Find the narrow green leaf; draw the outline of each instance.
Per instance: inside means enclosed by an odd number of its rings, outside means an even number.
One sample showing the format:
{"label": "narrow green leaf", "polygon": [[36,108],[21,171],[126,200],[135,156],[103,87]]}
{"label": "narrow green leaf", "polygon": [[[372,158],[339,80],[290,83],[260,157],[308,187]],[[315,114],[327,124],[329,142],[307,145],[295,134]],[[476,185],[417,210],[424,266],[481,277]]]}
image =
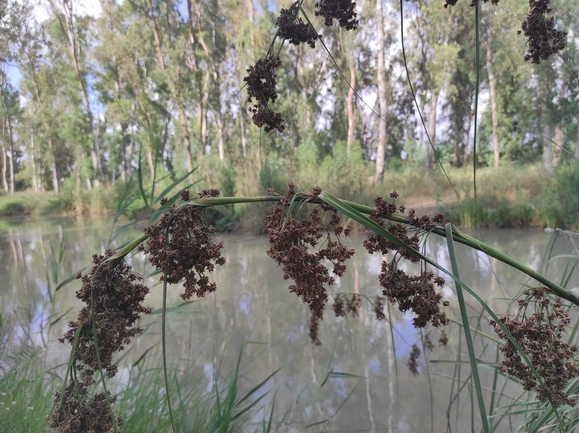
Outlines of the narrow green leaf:
{"label": "narrow green leaf", "polygon": [[[153,204],[157,203],[159,201],[168,193],[184,180],[192,174],[198,169],[198,166],[177,179],[171,184],[162,191],[153,202]],[[190,184],[193,185],[195,184]]]}
{"label": "narrow green leaf", "polygon": [[85,270],[88,267],[84,267],[75,274],[71,275],[62,282],[55,288],[55,292],[59,291],[61,289],[75,279],[76,279],[76,275],[77,275]]}
{"label": "narrow green leaf", "polygon": [[155,347],[160,343],[157,342],[152,346],[145,350],[141,356],[136,360],[133,362],[132,366],[135,367],[139,365],[145,358],[148,353]]}
{"label": "narrow green leaf", "polygon": [[53,303],[54,301],[53,295],[52,294],[50,278],[48,271],[48,269],[46,273],[47,289],[47,295],[48,293],[50,303]]}
{"label": "narrow green leaf", "polygon": [[281,370],[281,367],[280,367],[255,386],[244,395],[239,401],[240,403],[244,401],[250,397],[265,385],[267,381],[268,381]]}
{"label": "narrow green leaf", "polygon": [[61,314],[55,319],[50,322],[49,321],[49,326],[53,326],[54,325],[64,318],[72,309],[73,308],[69,308],[67,311]]}
{"label": "narrow green leaf", "polygon": [[[480,378],[478,372],[478,368],[468,317],[463,291],[461,285],[457,282],[455,285],[463,326],[464,333],[470,361],[471,368],[471,372],[475,388],[483,430],[486,433],[491,433],[488,422]],[[452,234],[452,228],[450,222],[445,227],[446,233],[446,237],[453,274],[459,278],[459,273],[454,246]]]}
{"label": "narrow green leaf", "polygon": [[137,169],[138,181],[139,188],[141,195],[141,196],[145,202],[146,208],[150,208],[145,191],[144,187],[144,183],[142,169],[142,145],[139,149],[138,165]]}

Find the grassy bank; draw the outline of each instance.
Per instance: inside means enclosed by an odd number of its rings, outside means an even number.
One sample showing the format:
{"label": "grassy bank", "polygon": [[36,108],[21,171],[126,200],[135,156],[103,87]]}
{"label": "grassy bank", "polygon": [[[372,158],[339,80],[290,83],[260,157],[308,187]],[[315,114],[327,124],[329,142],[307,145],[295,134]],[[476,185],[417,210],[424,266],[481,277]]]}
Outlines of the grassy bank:
{"label": "grassy bank", "polygon": [[[286,181],[291,178],[299,188],[308,189],[315,185],[320,185],[342,198],[371,206],[376,196],[386,196],[395,189],[400,195],[399,202],[407,207],[430,213],[441,210],[449,220],[462,227],[557,227],[571,229],[579,229],[579,164],[560,165],[552,177],[547,177],[540,165],[488,167],[477,170],[476,201],[472,168],[449,169],[445,175],[439,167],[429,176],[425,176],[420,167],[402,166],[386,171],[382,184],[373,184],[368,180],[372,177],[374,166],[368,161],[349,161],[339,156],[335,158],[326,158],[316,166],[305,162],[293,167],[283,159],[267,158],[261,167],[241,166],[237,168],[218,169],[215,161],[207,160],[205,170],[200,169],[190,177],[176,182],[160,174],[154,189],[135,181],[129,184],[107,185],[77,194],[68,187],[59,193],[49,192],[18,192],[13,195],[0,195],[0,216],[15,215],[35,215],[64,213],[83,214],[96,214],[120,212],[129,218],[134,218],[141,214],[148,214],[161,193],[171,194],[194,183],[194,189],[219,188],[224,196],[239,196],[264,195],[270,187],[278,191],[285,189]],[[242,206],[232,206],[209,216],[222,232],[241,227],[255,231],[261,229],[255,219],[255,210]]]}

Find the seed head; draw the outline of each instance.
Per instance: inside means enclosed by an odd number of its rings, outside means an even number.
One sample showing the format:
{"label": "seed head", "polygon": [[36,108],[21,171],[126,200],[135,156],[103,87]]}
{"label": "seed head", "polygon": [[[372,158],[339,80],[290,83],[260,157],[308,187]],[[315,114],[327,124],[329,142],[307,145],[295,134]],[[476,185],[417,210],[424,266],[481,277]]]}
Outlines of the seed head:
{"label": "seed head", "polygon": [[315,15],[324,17],[324,24],[327,26],[332,26],[336,20],[338,25],[346,30],[356,30],[358,26],[359,22],[356,18],[356,10],[355,12],[356,3],[349,0],[320,0],[315,5]]}
{"label": "seed head", "polygon": [[579,366],[576,358],[577,346],[567,344],[563,339],[564,331],[571,320],[567,311],[560,300],[551,301],[546,288],[538,288],[528,291],[525,297],[519,301],[521,315],[513,318],[506,316],[501,317],[500,321],[509,332],[530,360],[535,370],[542,380],[538,381],[529,366],[522,359],[519,353],[500,326],[496,322],[490,321],[496,333],[504,342],[500,349],[505,359],[498,364],[500,370],[517,378],[522,382],[525,390],[535,390],[540,401],[550,400],[554,407],[566,404],[574,406],[576,402],[576,398],[570,398],[565,390],[568,382],[579,376]]}

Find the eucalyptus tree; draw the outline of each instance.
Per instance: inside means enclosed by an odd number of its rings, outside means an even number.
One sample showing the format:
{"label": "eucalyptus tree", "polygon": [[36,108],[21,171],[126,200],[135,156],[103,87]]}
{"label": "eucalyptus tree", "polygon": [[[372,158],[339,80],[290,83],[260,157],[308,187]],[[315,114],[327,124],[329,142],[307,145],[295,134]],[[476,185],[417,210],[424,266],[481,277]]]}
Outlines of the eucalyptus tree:
{"label": "eucalyptus tree", "polygon": [[383,4],[383,0],[376,0],[376,27],[377,31],[376,78],[379,105],[380,121],[378,124],[378,143],[376,155],[376,168],[374,182],[381,183],[383,179],[386,148],[386,120],[388,112],[386,93],[385,61],[384,57],[385,41]]}
{"label": "eucalyptus tree", "polygon": [[555,143],[557,151],[561,159],[579,159],[579,73],[576,66],[579,61],[579,46],[575,36],[578,29],[574,28],[569,30],[568,46],[561,56],[561,65],[559,69],[559,78],[561,83],[558,94],[557,123],[555,127]]}
{"label": "eucalyptus tree", "polygon": [[33,182],[38,190],[43,190],[45,177],[52,189],[58,193],[60,186],[60,179],[69,171],[69,167],[62,161],[70,159],[63,156],[71,151],[65,149],[59,136],[58,119],[52,103],[56,96],[59,85],[58,77],[52,72],[51,65],[56,58],[53,51],[46,49],[50,40],[50,22],[40,23],[35,20],[32,13],[32,4],[23,2],[20,15],[17,19],[18,24],[14,46],[15,62],[22,76],[19,85],[21,94],[25,102],[19,134],[28,138],[31,169]]}
{"label": "eucalyptus tree", "polygon": [[2,151],[2,179],[5,192],[14,193],[15,189],[15,174],[17,169],[16,165],[18,162],[15,153],[17,150],[17,146],[15,142],[15,125],[20,110],[18,100],[19,95],[17,90],[8,81],[7,76],[4,72],[0,70],[0,144]]}
{"label": "eucalyptus tree", "polygon": [[459,38],[462,29],[465,25],[463,19],[469,18],[456,8],[445,8],[442,2],[429,2],[420,3],[410,12],[411,16],[409,30],[410,36],[418,47],[410,52],[410,69],[414,72],[418,72],[418,76],[414,78],[418,100],[428,108],[428,128],[426,132],[424,168],[426,174],[433,170],[434,148],[437,142],[438,101],[440,97],[446,95],[451,78],[456,70],[462,42]]}
{"label": "eucalyptus tree", "polygon": [[[98,130],[89,96],[89,86],[88,77],[91,72],[89,53],[93,37],[92,30],[92,17],[79,11],[79,2],[75,0],[48,0],[51,8],[53,24],[52,28],[54,39],[67,54],[69,63],[73,68],[78,93],[82,103],[81,107],[84,113],[84,125],[77,123],[80,129],[79,134],[85,134],[87,130],[92,136],[78,141],[82,143],[82,151],[89,153],[92,161],[92,177],[96,186],[104,179],[99,143]],[[70,80],[74,78],[69,75]],[[90,182],[86,185],[90,187]]]}
{"label": "eucalyptus tree", "polygon": [[557,12],[556,16],[567,32],[566,45],[565,50],[561,51],[554,65],[556,76],[553,84],[557,87],[556,91],[554,115],[554,136],[552,144],[554,157],[553,163],[555,167],[560,159],[579,158],[579,73],[576,66],[579,61],[579,45],[576,36],[579,31],[579,24],[576,19],[578,3],[574,0],[569,2],[557,2],[555,6]]}
{"label": "eucalyptus tree", "polygon": [[99,44],[94,47],[95,71],[96,82],[95,87],[100,101],[105,108],[103,113],[110,128],[105,137],[105,146],[110,156],[109,163],[109,170],[115,174],[119,168],[121,180],[126,181],[131,177],[132,165],[137,153],[135,135],[137,126],[136,113],[135,91],[131,85],[130,75],[136,63],[134,52],[130,47],[127,37],[127,25],[122,20],[130,21],[126,11],[121,8],[114,2],[102,1],[101,6],[103,14],[97,21],[96,26],[99,37]]}

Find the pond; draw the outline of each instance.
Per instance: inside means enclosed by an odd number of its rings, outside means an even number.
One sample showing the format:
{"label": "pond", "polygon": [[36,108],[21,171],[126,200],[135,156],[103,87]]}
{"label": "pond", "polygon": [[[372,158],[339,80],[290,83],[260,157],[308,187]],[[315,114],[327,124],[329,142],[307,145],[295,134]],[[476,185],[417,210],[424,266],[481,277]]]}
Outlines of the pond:
{"label": "pond", "polygon": [[[446,346],[439,346],[440,329],[417,331],[411,325],[412,315],[399,313],[395,306],[386,311],[392,322],[376,320],[371,303],[380,292],[377,276],[380,271],[381,257],[369,254],[362,248],[363,234],[355,234],[347,241],[357,252],[343,277],[337,279],[330,293],[358,293],[365,297],[358,315],[336,318],[329,307],[320,328],[321,346],[311,345],[308,331],[309,313],[307,306],[288,290],[289,282],[283,280],[282,272],[266,254],[268,238],[243,235],[222,236],[227,263],[212,275],[218,286],[217,292],[182,306],[179,287],[170,287],[169,306],[176,307],[167,314],[169,368],[183,381],[195,381],[210,389],[216,376],[225,375],[234,368],[242,350],[240,387],[250,389],[280,368],[263,390],[271,391],[263,401],[267,406],[275,398],[276,417],[284,417],[286,431],[446,431],[449,424],[454,432],[480,428],[476,412],[473,417],[472,387],[464,385],[469,375],[468,355],[457,324],[453,322],[445,329],[449,340]],[[73,295],[79,286],[78,279],[54,290],[69,277],[90,266],[92,253],[101,253],[108,247],[117,247],[142,233],[133,225],[112,237],[112,219],[43,218],[35,220],[0,220],[0,304],[4,326],[3,340],[6,350],[17,351],[34,348],[45,353],[46,370],[63,371],[71,348],[58,342],[81,305]],[[525,284],[534,285],[526,276],[476,251],[456,245],[461,278],[499,314],[507,310],[508,302]],[[553,235],[540,230],[487,230],[470,233],[534,269],[544,269],[549,257],[575,252],[571,240],[560,234],[552,245]],[[136,271],[144,273],[151,292],[145,303],[156,311],[142,321],[146,332],[134,340],[122,356],[117,381],[123,382],[134,364],[160,366],[160,314],[162,286],[139,252],[128,260]],[[475,299],[466,295],[472,327],[481,329],[475,336],[479,359],[495,363],[497,354],[494,334]],[[494,407],[504,408],[520,396],[521,389],[510,381],[492,385],[495,369],[480,367],[486,388],[501,389],[501,397],[494,400]],[[422,244],[427,255],[449,270],[450,262],[445,240],[432,235]],[[418,358],[419,375],[412,375],[407,366],[409,353],[416,342],[421,349],[427,338],[435,347]],[[556,259],[548,263],[547,275],[557,281],[566,274],[567,261]],[[450,304],[447,313],[451,319],[459,319],[454,286],[448,282],[443,291]],[[520,418],[503,419],[497,431],[515,429]],[[568,287],[578,284],[572,277]]]}

